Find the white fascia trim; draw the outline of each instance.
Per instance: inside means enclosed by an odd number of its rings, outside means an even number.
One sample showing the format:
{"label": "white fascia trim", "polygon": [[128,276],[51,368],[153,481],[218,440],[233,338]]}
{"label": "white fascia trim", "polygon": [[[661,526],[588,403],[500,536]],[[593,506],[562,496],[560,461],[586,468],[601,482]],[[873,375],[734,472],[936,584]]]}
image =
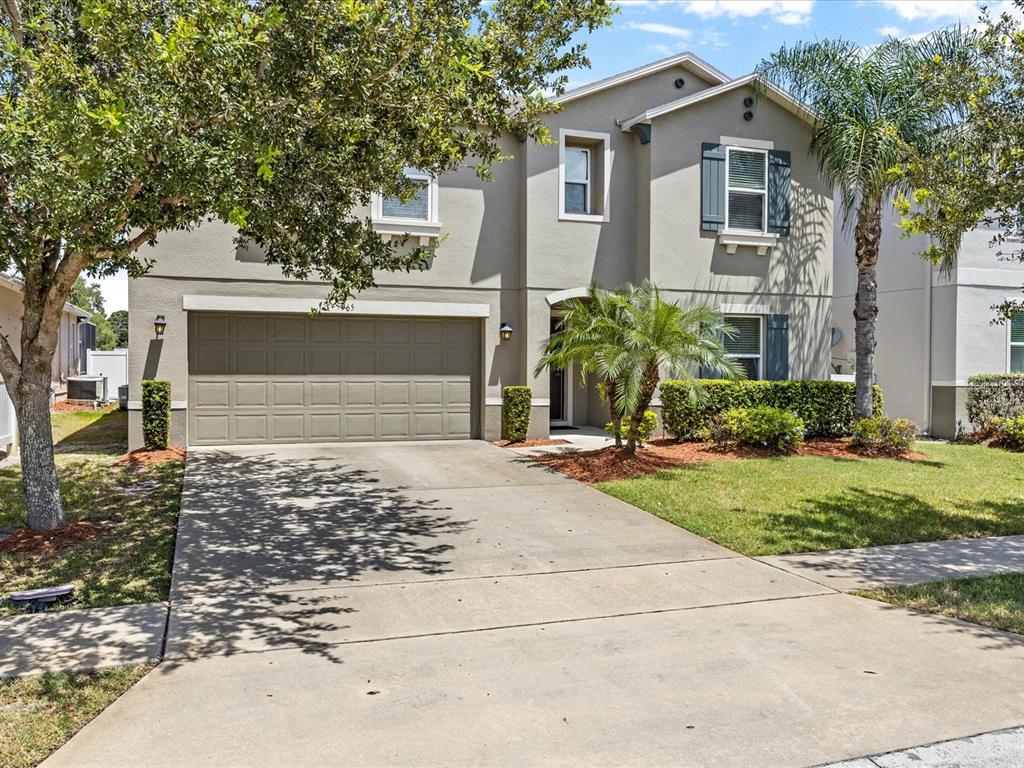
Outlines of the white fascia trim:
{"label": "white fascia trim", "polygon": [[563,104],[609,88],[615,87],[669,68],[684,65],[691,69],[706,80],[716,84],[728,82],[728,76],[702,59],[689,52],[682,53],[662,59],[628,71],[572,89],[552,100],[555,104]]}
{"label": "white fascia trim", "polygon": [[[707,100],[740,87],[752,85],[758,76],[754,73],[730,81],[648,110],[635,116],[617,120],[623,132],[628,132],[634,124],[649,122],[653,119],[672,112]],[[804,121],[810,123],[814,121],[814,115],[807,107],[784,91],[770,84],[765,84],[765,95]]]}
{"label": "white fascia trim", "polygon": [[[344,306],[328,309],[324,314],[436,317],[460,317],[483,318],[490,317],[491,309],[489,304],[434,302],[354,300]],[[267,314],[279,313],[304,314],[319,308],[320,299],[194,295],[183,295],[183,310],[190,311],[244,312]]]}
{"label": "white fascia trim", "polygon": [[[171,410],[187,410],[187,400],[175,400],[171,402]],[[133,411],[142,411],[142,401],[128,401],[128,410]]]}
{"label": "white fascia trim", "polygon": [[729,304],[723,303],[719,305],[719,312],[724,315],[763,315],[776,314],[775,310],[770,305],[764,304]]}
{"label": "white fascia trim", "polygon": [[[610,189],[612,157],[610,142],[610,133],[561,128],[559,132],[558,163],[558,190],[559,220],[570,221],[602,223],[610,221]],[[584,214],[566,213],[565,208],[565,161],[566,139],[578,138],[597,141],[603,146],[603,161],[602,214]],[[593,179],[590,182],[592,188]]]}
{"label": "white fascia trim", "polygon": [[545,297],[547,304],[550,306],[569,299],[578,298],[586,298],[589,292],[586,287],[575,287],[551,293]]}

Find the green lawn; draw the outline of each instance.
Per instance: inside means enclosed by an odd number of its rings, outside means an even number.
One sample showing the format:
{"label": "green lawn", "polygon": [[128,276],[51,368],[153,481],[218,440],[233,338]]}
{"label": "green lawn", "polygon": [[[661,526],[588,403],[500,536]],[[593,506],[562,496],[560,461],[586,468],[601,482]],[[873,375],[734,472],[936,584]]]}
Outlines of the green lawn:
{"label": "green lawn", "polygon": [[866,460],[804,456],[722,461],[691,465],[644,477],[596,484],[599,489],[736,551],[753,556],[978,536],[1024,533],[1024,455],[983,446],[922,442],[916,448],[927,456],[928,461]]}
{"label": "green lawn", "polygon": [[1024,574],[1002,574],[978,578],[944,581],[907,586],[861,591],[857,595],[926,612],[934,613],[1024,635]]}
{"label": "green lawn", "polygon": [[149,667],[126,667],[107,670],[92,674],[51,674],[11,680],[0,680],[0,764],[6,768],[28,768],[40,763],[148,672]]}
{"label": "green lawn", "polygon": [[[91,521],[110,525],[111,534],[55,552],[32,554],[0,553],[0,593],[71,582],[77,584],[75,607],[95,607],[165,600],[168,593],[184,463],[179,460],[165,462],[146,469],[129,469],[117,465],[114,460],[126,447],[127,423],[122,412],[55,412],[53,429],[58,439],[56,461],[68,521]],[[23,525],[24,503],[20,485],[20,467],[0,468],[0,530],[10,530]],[[0,616],[14,611],[0,603]]]}

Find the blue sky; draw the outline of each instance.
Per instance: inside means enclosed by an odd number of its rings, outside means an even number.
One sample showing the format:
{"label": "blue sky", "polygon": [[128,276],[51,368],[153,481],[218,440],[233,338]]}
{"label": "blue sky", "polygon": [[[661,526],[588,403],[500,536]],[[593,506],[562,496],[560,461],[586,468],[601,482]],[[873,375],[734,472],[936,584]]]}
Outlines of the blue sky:
{"label": "blue sky", "polygon": [[[952,24],[975,25],[981,3],[974,0],[671,0],[659,1],[623,0],[612,27],[601,30],[588,38],[592,70],[569,72],[570,87],[599,79],[688,49],[732,77],[750,73],[762,58],[784,45],[803,40],[844,37],[865,46],[880,42],[886,35],[907,36],[919,35]],[[108,312],[127,308],[127,277],[123,273],[100,281]],[[1000,0],[990,0],[989,7],[996,11],[1009,4]]]}

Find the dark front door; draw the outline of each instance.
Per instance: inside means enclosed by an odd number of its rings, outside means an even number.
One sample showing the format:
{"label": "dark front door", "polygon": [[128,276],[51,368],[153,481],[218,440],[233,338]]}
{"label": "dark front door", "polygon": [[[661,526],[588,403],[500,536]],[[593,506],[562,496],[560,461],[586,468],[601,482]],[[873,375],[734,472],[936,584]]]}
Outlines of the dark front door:
{"label": "dark front door", "polygon": [[[550,400],[550,421],[565,421],[565,372],[561,369],[549,368],[550,380],[549,384]],[[557,317],[551,317],[550,329],[552,335],[561,329],[561,319]]]}

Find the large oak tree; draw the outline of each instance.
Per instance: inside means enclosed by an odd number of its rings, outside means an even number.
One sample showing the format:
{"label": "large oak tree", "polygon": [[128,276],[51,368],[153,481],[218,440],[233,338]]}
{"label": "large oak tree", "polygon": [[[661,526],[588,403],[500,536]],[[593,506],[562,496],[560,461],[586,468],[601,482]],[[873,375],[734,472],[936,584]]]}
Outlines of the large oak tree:
{"label": "large oak tree", "polygon": [[20,340],[0,336],[0,370],[18,413],[28,526],[55,527],[64,521],[53,458],[48,403],[50,361],[57,341],[60,311],[79,275],[142,274],[149,266],[141,246],[154,243],[162,231],[190,229],[212,216],[232,223],[290,277],[328,281],[335,302],[373,284],[374,272],[423,268],[425,252],[382,240],[354,210],[369,203],[370,193],[410,194],[401,172],[409,165],[440,175],[471,159],[482,173],[502,158],[499,139],[506,134],[545,138],[541,119],[565,81],[565,71],[588,64],[578,34],[606,23],[612,11],[603,0],[271,0],[0,0],[0,271],[16,270],[25,281],[24,314]]}

